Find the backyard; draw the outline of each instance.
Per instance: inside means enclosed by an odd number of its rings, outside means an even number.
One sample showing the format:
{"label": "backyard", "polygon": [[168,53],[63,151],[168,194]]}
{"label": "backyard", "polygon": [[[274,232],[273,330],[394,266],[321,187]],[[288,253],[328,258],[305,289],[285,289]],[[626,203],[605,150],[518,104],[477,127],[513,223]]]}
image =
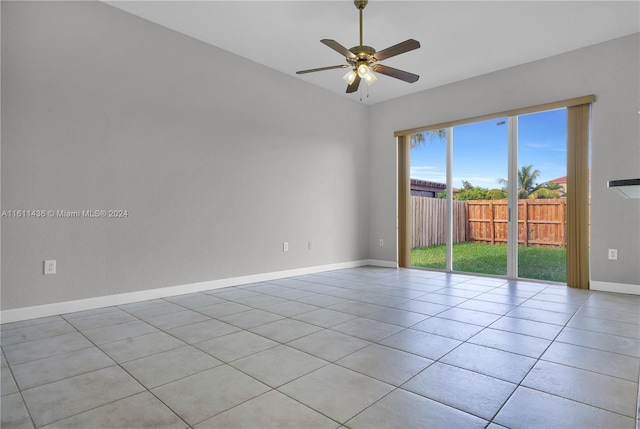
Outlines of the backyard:
{"label": "backyard", "polygon": [[[502,244],[491,244],[471,242],[462,242],[453,245],[453,270],[458,271],[495,275],[505,275],[507,270],[507,246]],[[518,251],[519,270],[518,276],[522,278],[545,280],[566,283],[566,248],[536,247],[525,247],[519,246]],[[446,257],[446,245],[434,245],[427,247],[416,247],[411,250],[411,265],[417,267],[444,269]]]}

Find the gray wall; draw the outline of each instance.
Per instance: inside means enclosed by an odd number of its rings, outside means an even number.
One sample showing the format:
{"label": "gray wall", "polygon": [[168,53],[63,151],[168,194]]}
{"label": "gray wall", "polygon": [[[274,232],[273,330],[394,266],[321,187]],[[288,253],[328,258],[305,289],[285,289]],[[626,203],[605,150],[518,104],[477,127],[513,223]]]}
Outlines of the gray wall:
{"label": "gray wall", "polygon": [[[633,36],[367,107],[100,3],[86,2],[2,2],[2,209],[86,210],[128,209],[126,219],[2,219],[2,310],[248,275],[366,259],[396,261],[396,157],[393,131],[595,93],[593,117],[593,150],[592,279],[640,285],[640,200],[624,200],[606,189],[606,180],[640,176],[639,35]],[[42,276],[42,260],[57,259],[58,275]],[[369,124],[370,136],[353,133],[354,124]],[[619,261],[606,261],[607,248],[619,248]],[[289,241],[290,252],[282,252],[282,241]],[[314,249],[305,249],[310,239]]]}
{"label": "gray wall", "polygon": [[[605,187],[608,180],[640,177],[640,53],[640,34],[630,36],[516,67],[466,80],[371,106],[369,120],[372,138],[370,152],[370,259],[396,261],[397,245],[381,247],[377,243],[379,238],[384,238],[386,243],[396,243],[396,148],[393,132],[402,130],[592,94],[596,96],[592,114],[592,205],[591,272],[592,280],[635,285],[640,285],[640,199],[623,199]],[[618,248],[618,261],[607,261],[607,248]]]}
{"label": "gray wall", "polygon": [[[365,259],[368,255],[368,162],[366,137],[353,132],[353,124],[367,123],[367,107],[98,2],[2,2],[2,209],[80,210],[85,209],[128,209],[126,219],[2,219],[2,310],[261,273]],[[42,272],[44,259],[57,259],[57,275],[44,276]],[[282,242],[289,241],[290,252],[282,252]]]}

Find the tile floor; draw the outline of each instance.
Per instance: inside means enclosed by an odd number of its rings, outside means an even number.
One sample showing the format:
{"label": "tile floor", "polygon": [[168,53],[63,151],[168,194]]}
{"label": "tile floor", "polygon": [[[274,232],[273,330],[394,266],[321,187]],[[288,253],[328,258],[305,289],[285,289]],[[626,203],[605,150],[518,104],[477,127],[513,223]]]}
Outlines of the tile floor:
{"label": "tile floor", "polygon": [[2,325],[1,428],[271,428],[395,428],[545,428],[635,428],[638,422],[638,384],[640,365],[640,297],[571,289],[561,286],[422,271],[363,267],[252,284]]}

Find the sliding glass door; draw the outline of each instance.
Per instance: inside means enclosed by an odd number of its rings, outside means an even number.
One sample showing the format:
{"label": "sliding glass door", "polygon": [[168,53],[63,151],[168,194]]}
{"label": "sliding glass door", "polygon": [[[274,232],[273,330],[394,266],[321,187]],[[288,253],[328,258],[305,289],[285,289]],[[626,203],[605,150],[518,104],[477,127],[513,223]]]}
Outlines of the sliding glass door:
{"label": "sliding glass door", "polygon": [[563,282],[567,280],[566,262],[567,190],[567,110],[565,108],[519,116],[517,140],[518,158],[517,166],[518,186],[518,241],[517,276],[523,278]]}
{"label": "sliding glass door", "polygon": [[[566,282],[566,222],[567,109],[554,110],[475,122],[411,135],[411,202],[412,236],[411,265],[460,272]],[[430,241],[423,238],[430,234],[435,237]]]}
{"label": "sliding glass door", "polygon": [[452,269],[456,271],[505,276],[507,275],[507,244],[508,240],[507,215],[508,211],[505,186],[508,166],[508,130],[506,117],[498,119],[462,125],[453,127],[453,158],[452,163],[453,197],[452,206],[455,226],[465,238],[452,246]]}
{"label": "sliding glass door", "polygon": [[447,153],[446,132],[445,128],[432,131],[410,134],[411,174],[411,203],[412,219],[411,232],[411,265],[419,267],[446,270],[447,214],[446,195],[448,191],[447,184]]}

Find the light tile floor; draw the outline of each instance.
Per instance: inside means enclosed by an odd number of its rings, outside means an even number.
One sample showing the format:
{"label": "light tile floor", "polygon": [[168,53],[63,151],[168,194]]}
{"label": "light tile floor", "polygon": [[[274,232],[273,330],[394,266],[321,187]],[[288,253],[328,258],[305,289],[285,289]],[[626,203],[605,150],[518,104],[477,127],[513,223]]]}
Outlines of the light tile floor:
{"label": "light tile floor", "polygon": [[1,428],[273,428],[395,428],[502,428],[634,428],[638,423],[638,384],[640,368],[640,297],[571,289],[563,286],[415,270],[362,267],[252,284],[1,325]]}

